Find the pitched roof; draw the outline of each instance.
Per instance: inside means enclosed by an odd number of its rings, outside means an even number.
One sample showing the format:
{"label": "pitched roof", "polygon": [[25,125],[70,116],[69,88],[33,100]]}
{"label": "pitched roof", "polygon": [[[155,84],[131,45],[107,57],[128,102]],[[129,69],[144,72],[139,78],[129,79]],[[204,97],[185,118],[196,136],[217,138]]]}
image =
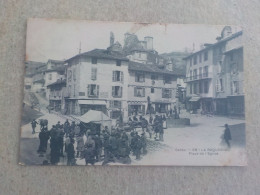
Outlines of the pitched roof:
{"label": "pitched roof", "polygon": [[48,62],[55,64],[61,64],[65,62],[61,60],[57,60],[49,59]]}
{"label": "pitched roof", "polygon": [[129,64],[128,69],[134,71],[139,71],[155,73],[162,74],[179,75],[182,76],[184,75],[179,71],[177,70],[173,71],[170,71],[166,69],[161,69],[156,65],[144,64],[136,62],[130,61],[129,60]]}
{"label": "pitched roof", "polygon": [[219,45],[219,44],[230,40],[238,36],[242,35],[242,33],[244,32],[240,31],[238,32],[237,32],[228,37],[221,40],[217,42],[210,45],[209,46],[202,49],[193,53],[188,56],[187,56],[184,58],[182,59],[184,60],[191,57],[192,56],[196,54],[205,50],[207,50],[215,46]]}
{"label": "pitched roof", "polygon": [[59,79],[57,81],[48,85],[47,86],[47,87],[51,87],[52,86],[65,84],[66,86],[66,81],[64,78],[63,80]]}
{"label": "pitched roof", "polygon": [[118,52],[112,51],[114,52],[109,52],[108,50],[102,49],[96,49],[83,53],[79,54],[65,61],[66,62],[78,57],[83,56],[93,57],[101,59],[106,59],[121,60],[128,61],[128,58],[127,58],[122,54]]}
{"label": "pitched roof", "polygon": [[45,70],[44,72],[64,72],[65,70],[65,65],[59,65],[61,66],[57,66],[50,69]]}

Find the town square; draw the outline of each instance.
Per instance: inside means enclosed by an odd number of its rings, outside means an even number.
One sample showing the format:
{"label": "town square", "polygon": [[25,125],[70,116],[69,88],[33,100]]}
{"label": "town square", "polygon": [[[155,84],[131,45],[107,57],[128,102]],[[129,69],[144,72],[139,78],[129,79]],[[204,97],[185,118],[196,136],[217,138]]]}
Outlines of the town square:
{"label": "town square", "polygon": [[[28,27],[27,50],[29,56],[26,62],[23,109],[21,129],[19,164],[30,165],[168,165],[223,166],[234,165],[241,166],[246,164],[245,147],[245,117],[243,79],[243,44],[242,40],[243,32],[239,27],[231,26],[208,26],[170,25],[166,27],[160,24],[148,25],[129,23],[112,23],[78,22],[75,29],[72,24],[38,19],[29,21]],[[77,47],[72,47],[70,43],[76,43]],[[67,32],[63,29],[72,29]]]}

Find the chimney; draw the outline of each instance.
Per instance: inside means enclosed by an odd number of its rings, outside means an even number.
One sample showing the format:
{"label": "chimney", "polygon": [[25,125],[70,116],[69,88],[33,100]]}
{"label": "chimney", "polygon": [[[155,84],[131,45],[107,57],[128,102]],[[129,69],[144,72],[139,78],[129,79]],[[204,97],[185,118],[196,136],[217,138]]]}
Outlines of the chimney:
{"label": "chimney", "polygon": [[145,41],[140,41],[141,45],[143,49],[147,49],[147,42]]}
{"label": "chimney", "polygon": [[145,43],[146,41],[146,46],[147,50],[153,50],[153,37],[147,36],[145,37],[144,38]]}
{"label": "chimney", "polygon": [[110,32],[110,45],[111,47],[114,43],[114,39],[116,39],[114,37],[114,33],[112,32]]}

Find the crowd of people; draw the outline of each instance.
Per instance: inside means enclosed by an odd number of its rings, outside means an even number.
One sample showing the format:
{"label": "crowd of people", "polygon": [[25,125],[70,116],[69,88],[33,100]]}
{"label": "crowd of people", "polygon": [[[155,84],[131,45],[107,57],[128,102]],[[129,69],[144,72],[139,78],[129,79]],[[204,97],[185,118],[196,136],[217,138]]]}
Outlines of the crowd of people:
{"label": "crowd of people", "polygon": [[[155,135],[154,139],[158,141],[163,141],[163,123],[166,119],[165,116],[157,116],[156,114],[155,118],[151,117],[148,120],[141,116],[137,119],[135,115],[132,120],[130,116],[128,123],[130,127],[129,131],[119,125],[109,130],[107,126],[101,130],[97,128],[92,128],[79,122],[72,121],[71,124],[67,119],[63,125],[59,122],[49,130],[48,129],[48,120],[41,120],[37,123],[34,119],[31,124],[33,129],[32,133],[35,133],[35,129],[38,123],[41,130],[39,134],[40,144],[37,152],[42,156],[47,151],[48,143],[50,141],[50,164],[54,165],[59,163],[61,158],[67,158],[67,165],[76,165],[78,159],[85,159],[85,165],[89,164],[93,165],[98,162],[102,163],[103,166],[111,162],[117,162],[130,165],[131,161],[130,155],[132,154],[138,161],[141,157],[141,155],[147,154],[147,140],[146,135],[147,133],[151,139],[153,134]],[[141,131],[137,131],[137,127],[143,128]],[[45,159],[44,164],[48,164]]]}

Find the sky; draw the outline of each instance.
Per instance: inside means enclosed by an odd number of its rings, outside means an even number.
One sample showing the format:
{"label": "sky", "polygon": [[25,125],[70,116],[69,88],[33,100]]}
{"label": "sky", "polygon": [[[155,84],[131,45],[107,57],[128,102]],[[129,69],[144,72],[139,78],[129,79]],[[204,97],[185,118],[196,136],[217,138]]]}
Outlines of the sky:
{"label": "sky", "polygon": [[[110,38],[110,32],[114,32],[115,41],[119,42],[123,45],[125,32],[134,33],[138,36],[139,40],[143,40],[145,36],[149,36],[153,37],[153,47],[160,53],[167,53],[175,51],[183,51],[187,48],[192,49],[194,44],[195,50],[199,50],[201,44],[206,43],[216,43],[216,37],[220,35],[224,25],[175,24],[145,24],[135,23],[113,22],[103,22],[80,20],[69,20],[47,19],[29,19],[27,25],[26,50],[26,60],[31,61],[46,62],[50,59],[59,60],[63,60],[68,59],[79,53],[79,49],[81,48],[81,53],[89,51],[93,49],[105,49],[109,46]],[[242,29],[236,26],[231,26],[233,33]]]}

